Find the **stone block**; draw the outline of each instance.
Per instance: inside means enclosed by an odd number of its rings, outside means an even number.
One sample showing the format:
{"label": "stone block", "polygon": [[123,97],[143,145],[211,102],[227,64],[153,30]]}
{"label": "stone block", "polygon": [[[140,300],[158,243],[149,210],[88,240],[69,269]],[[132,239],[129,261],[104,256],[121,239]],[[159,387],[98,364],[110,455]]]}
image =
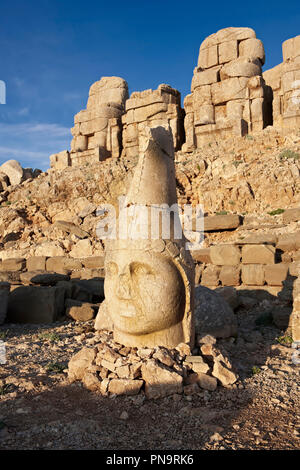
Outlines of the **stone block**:
{"label": "stone block", "polygon": [[260,264],[248,264],[246,265],[242,265],[242,273],[241,277],[242,279],[242,283],[246,285],[251,285],[260,286],[264,285],[265,281],[265,279],[264,266]]}
{"label": "stone block", "polygon": [[280,286],[287,277],[288,273],[288,264],[282,263],[277,264],[265,265],[265,279],[268,285]]}
{"label": "stone block", "polygon": [[201,280],[201,285],[208,286],[218,286],[219,284],[219,279],[220,267],[212,265],[207,265],[204,269],[202,273]]}
{"label": "stone block", "polygon": [[215,45],[203,50],[200,48],[199,56],[198,61],[198,67],[205,69],[218,65],[218,49],[217,45]]}
{"label": "stone block", "polygon": [[228,230],[235,229],[240,225],[241,221],[240,216],[235,214],[231,214],[229,215],[224,215],[208,216],[204,218],[204,230],[207,231],[211,231]]}
{"label": "stone block", "polygon": [[257,99],[253,99],[251,103],[251,118],[252,122],[261,121],[263,120],[264,98],[255,98]]}
{"label": "stone block", "polygon": [[220,71],[220,76],[221,80],[224,80],[235,77],[252,77],[261,74],[261,68],[260,64],[252,62],[242,57],[230,62],[222,67]]}
{"label": "stone block", "polygon": [[201,106],[205,104],[212,104],[211,95],[211,87],[210,85],[206,85],[195,89],[194,93],[193,94],[193,107],[194,111],[198,109]]}
{"label": "stone block", "polygon": [[233,40],[241,41],[250,38],[255,38],[256,36],[255,32],[252,28],[238,27],[229,27],[220,30],[217,32],[209,36],[203,41],[201,45],[200,50],[225,42]]}
{"label": "stone block", "polygon": [[108,392],[112,394],[119,395],[125,395],[129,396],[138,394],[143,384],[143,380],[125,379],[112,379],[109,383],[108,388]]}
{"label": "stone block", "polygon": [[0,271],[11,271],[13,272],[18,271],[22,271],[26,266],[26,260],[23,258],[6,258],[8,259],[3,259],[1,264],[0,265]]}
{"label": "stone block", "polygon": [[217,379],[206,374],[200,373],[198,374],[197,375],[197,382],[200,387],[205,390],[212,391],[216,390],[217,386]]}
{"label": "stone block", "polygon": [[219,59],[219,63],[222,64],[235,60],[238,56],[238,44],[237,40],[231,40],[220,44],[218,48]]}
{"label": "stone block", "polygon": [[173,370],[171,370],[164,365],[160,364],[153,360],[150,360],[142,364],[142,377],[145,382],[145,393],[148,399],[154,399],[178,393],[182,393],[183,387],[183,377]]}
{"label": "stone block", "polygon": [[283,60],[287,61],[300,55],[300,35],[293,38],[291,38],[283,42],[282,46]]}
{"label": "stone block", "polygon": [[71,166],[71,161],[69,152],[66,150],[50,156],[50,167],[56,170],[61,170]]}
{"label": "stone block", "polygon": [[193,77],[192,79],[191,90],[192,92],[197,88],[201,86],[208,85],[215,83],[219,81],[219,73],[220,67],[215,67],[213,68],[196,72]]}
{"label": "stone block", "polygon": [[240,284],[240,276],[241,270],[240,266],[231,266],[225,265],[221,267],[219,278],[223,286],[236,286]]}
{"label": "stone block", "polygon": [[[284,213],[283,214],[283,223],[286,224],[290,223],[291,222],[296,222],[300,221],[300,208],[294,208],[292,209],[286,209]],[[300,234],[299,235],[300,237]]]}
{"label": "stone block", "polygon": [[271,245],[244,245],[242,248],[242,264],[275,264],[275,248]]}
{"label": "stone block", "polygon": [[289,264],[289,274],[292,276],[296,277],[300,276],[300,261],[296,261]]}
{"label": "stone block", "polygon": [[238,377],[237,376],[234,372],[226,367],[221,361],[215,359],[214,363],[213,372],[212,370],[212,375],[220,381],[223,386],[227,386],[232,384],[235,383]]}
{"label": "stone block", "polygon": [[95,256],[91,257],[85,258],[81,260],[83,265],[85,268],[94,269],[100,269],[104,268],[104,256]]}
{"label": "stone block", "polygon": [[28,271],[45,271],[46,269],[46,259],[48,259],[44,256],[35,256],[28,258],[26,262],[26,267]]}
{"label": "stone block", "polygon": [[234,77],[211,85],[212,103],[215,105],[221,104],[231,100],[244,99],[248,98],[249,93],[247,88],[248,78],[244,77]]}
{"label": "stone block", "polygon": [[77,305],[71,306],[66,309],[66,315],[73,319],[77,321],[87,321],[93,319],[95,315],[95,310],[89,304],[85,304],[83,303],[82,305],[78,306]]}
{"label": "stone block", "polygon": [[201,248],[203,249],[195,250],[191,250],[191,254],[193,258],[195,261],[207,264],[209,264],[211,263],[210,252],[210,248]]}
{"label": "stone block", "polygon": [[239,43],[239,56],[242,56],[247,58],[253,60],[259,59],[262,65],[264,65],[265,61],[265,54],[264,47],[262,41],[256,38],[250,38],[245,40],[244,40]]}
{"label": "stone block", "polygon": [[211,246],[210,251],[210,257],[212,261],[212,264],[217,265],[221,265],[234,266],[239,264],[241,255],[239,247],[232,245],[214,245],[216,246]]}
{"label": "stone block", "polygon": [[80,260],[61,256],[56,256],[58,257],[52,257],[47,259],[46,264],[46,270],[50,272],[53,272],[62,274],[66,274],[66,272],[69,272],[82,269],[82,264]]}
{"label": "stone block", "polygon": [[289,233],[278,236],[278,241],[276,247],[279,250],[281,250],[285,252],[288,251],[295,251],[299,249],[300,249],[300,232],[295,232],[297,233]]}
{"label": "stone block", "polygon": [[64,313],[64,289],[59,287],[46,287],[22,286],[16,288],[10,294],[9,298],[8,313],[7,317],[9,322],[16,323],[53,323],[58,317]]}
{"label": "stone block", "polygon": [[215,121],[215,107],[212,105],[207,104],[203,104],[200,108],[194,111],[194,124],[197,125],[213,124]]}

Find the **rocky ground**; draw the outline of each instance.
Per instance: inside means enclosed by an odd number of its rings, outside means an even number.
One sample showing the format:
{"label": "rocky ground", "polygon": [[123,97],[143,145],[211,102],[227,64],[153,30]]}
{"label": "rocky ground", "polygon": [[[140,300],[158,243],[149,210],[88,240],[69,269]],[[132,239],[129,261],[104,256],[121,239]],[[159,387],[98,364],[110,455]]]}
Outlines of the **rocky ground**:
{"label": "rocky ground", "polygon": [[[95,214],[96,208],[103,203],[117,204],[118,196],[126,193],[137,161],[136,157],[129,159],[108,159],[100,164],[72,167],[59,171],[50,170],[20,184],[8,187],[0,193],[0,248],[3,252],[2,258],[26,257],[36,255],[81,257],[101,254],[102,248],[96,236],[96,227],[101,217]],[[279,224],[278,233],[295,230],[293,226],[287,228],[280,226],[280,215],[274,218],[274,212],[299,207],[300,198],[300,138],[299,134],[281,135],[275,128],[269,127],[253,136],[246,136],[242,138],[228,138],[221,142],[212,142],[191,153],[177,152],[175,162],[179,204],[202,204],[206,214],[234,213],[246,216],[263,216],[263,223],[271,227],[274,221]],[[78,242],[78,238],[58,225],[58,221],[72,222],[86,233],[88,240]]]}
{"label": "rocky ground", "polygon": [[95,339],[93,321],[82,323],[66,321],[49,325],[3,325],[0,329],[0,339],[6,343],[7,363],[0,366],[0,449],[94,449],[123,450],[156,449],[160,450],[225,449],[299,449],[299,368],[292,360],[291,338],[272,324],[269,310],[264,302],[260,302],[256,307],[248,310],[243,307],[237,311],[238,333],[236,337],[218,340],[217,346],[226,352],[239,376],[237,383],[225,388],[220,385],[212,392],[200,389],[193,395],[175,395],[150,401],[142,394],[131,397],[105,397],[86,389],[78,382],[70,384],[67,377],[67,365],[72,355],[84,346],[93,344]]}

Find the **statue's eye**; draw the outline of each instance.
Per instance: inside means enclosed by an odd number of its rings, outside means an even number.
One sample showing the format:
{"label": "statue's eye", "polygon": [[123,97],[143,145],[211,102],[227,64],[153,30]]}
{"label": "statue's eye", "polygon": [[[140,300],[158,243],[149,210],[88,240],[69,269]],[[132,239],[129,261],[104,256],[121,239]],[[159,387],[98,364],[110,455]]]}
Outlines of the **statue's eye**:
{"label": "statue's eye", "polygon": [[107,275],[110,276],[116,275],[118,272],[118,267],[116,263],[111,262],[106,265],[105,270]]}
{"label": "statue's eye", "polygon": [[137,263],[132,263],[130,267],[131,271],[132,274],[139,275],[147,275],[152,274],[152,271],[150,267],[145,264]]}

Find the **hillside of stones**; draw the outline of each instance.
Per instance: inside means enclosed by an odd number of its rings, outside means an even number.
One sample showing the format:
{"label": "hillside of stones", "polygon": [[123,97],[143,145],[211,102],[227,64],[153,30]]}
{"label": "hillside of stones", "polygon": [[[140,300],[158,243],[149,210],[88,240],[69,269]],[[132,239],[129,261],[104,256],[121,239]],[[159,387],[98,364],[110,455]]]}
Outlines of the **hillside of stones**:
{"label": "hillside of stones", "polygon": [[[265,224],[277,224],[281,233],[297,230],[297,221],[283,227],[284,209],[299,207],[300,195],[300,181],[299,177],[300,161],[300,133],[285,136],[270,127],[252,136],[232,137],[219,142],[214,141],[191,153],[177,152],[175,156],[177,184],[179,204],[190,203],[194,205],[202,203],[206,215],[225,214],[238,214],[242,216],[245,226],[251,227],[263,219]],[[119,194],[125,194],[139,156],[129,158],[111,159],[95,164],[66,168],[60,171],[51,169],[18,185],[10,186],[0,193],[1,202],[0,211],[0,238],[2,259],[15,257],[42,256],[62,256],[68,254],[72,257],[79,258],[102,252],[102,245],[97,239],[95,230],[97,224],[96,209],[99,204],[107,203],[116,204]],[[230,230],[209,236],[213,239],[230,239],[235,238]],[[264,231],[264,226],[260,224],[254,230]],[[69,222],[64,226],[60,221]]]}

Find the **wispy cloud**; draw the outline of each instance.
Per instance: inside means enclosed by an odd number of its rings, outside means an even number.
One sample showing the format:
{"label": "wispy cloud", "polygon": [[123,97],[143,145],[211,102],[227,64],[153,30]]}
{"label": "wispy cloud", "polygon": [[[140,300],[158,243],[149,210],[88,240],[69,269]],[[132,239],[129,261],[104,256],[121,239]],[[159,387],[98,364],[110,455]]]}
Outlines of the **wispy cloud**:
{"label": "wispy cloud", "polygon": [[15,159],[19,161],[23,167],[37,167],[44,170],[49,168],[49,156],[65,149],[69,148],[71,137],[69,128],[61,126],[57,124],[45,123],[24,123],[16,124],[0,123],[0,165],[9,159]]}

